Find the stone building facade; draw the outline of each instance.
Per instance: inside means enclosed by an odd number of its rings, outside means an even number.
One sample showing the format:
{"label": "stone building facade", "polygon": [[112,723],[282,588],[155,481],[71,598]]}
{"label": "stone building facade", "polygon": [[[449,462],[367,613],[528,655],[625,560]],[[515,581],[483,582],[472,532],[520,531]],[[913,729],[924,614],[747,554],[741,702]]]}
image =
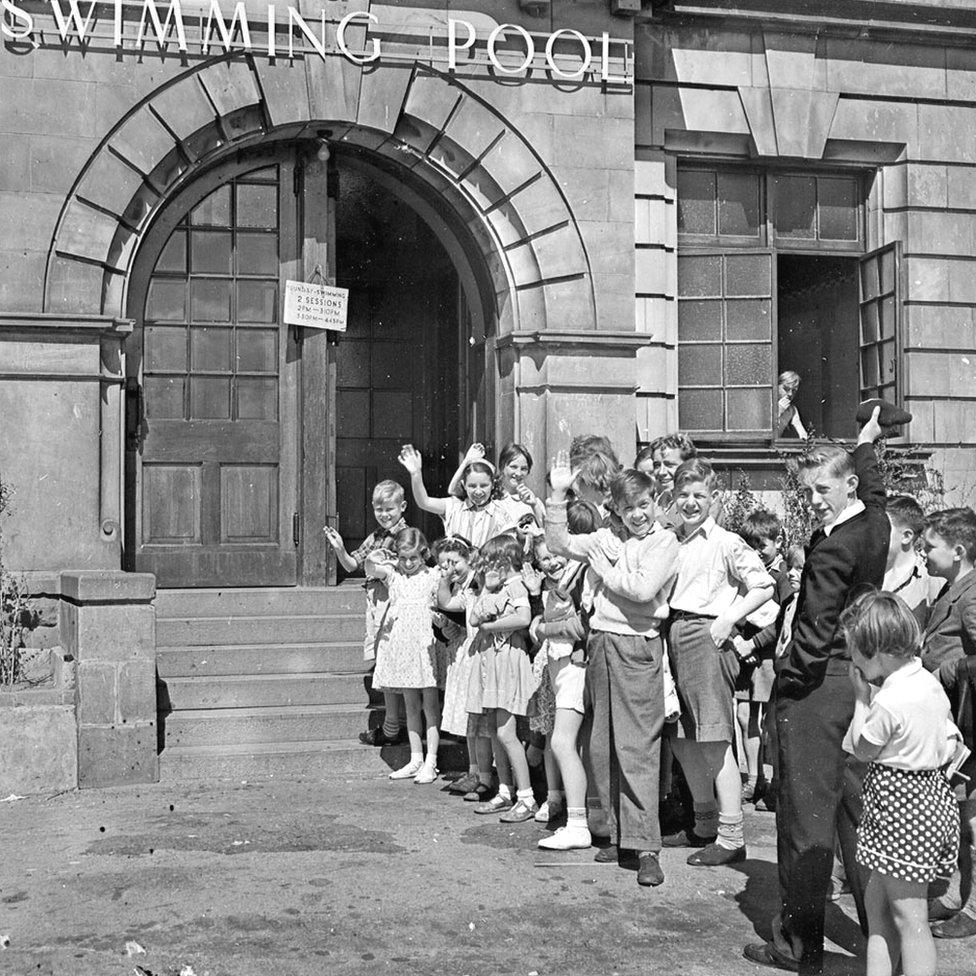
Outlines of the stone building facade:
{"label": "stone building facade", "polygon": [[[153,659],[159,647],[160,700],[186,717],[170,721],[164,742],[229,703],[250,707],[233,681],[252,647],[296,647],[295,674],[325,673],[301,655],[323,638],[302,631],[337,572],[319,527],[337,522],[352,543],[366,534],[370,485],[398,475],[396,448],[410,440],[424,451],[429,484],[441,488],[465,442],[521,440],[535,454],[534,488],[542,491],[545,461],[578,431],[606,432],[626,459],[638,442],[681,427],[724,463],[766,476],[777,461],[777,375],[788,368],[800,374],[799,413],[818,433],[849,438],[851,408],[866,395],[894,397],[915,415],[903,441],[923,449],[962,492],[976,483],[976,256],[976,39],[974,16],[962,2],[806,2],[801,13],[776,13],[769,4],[608,0],[309,0],[270,8],[265,2],[12,0],[5,4],[0,64],[0,476],[15,489],[15,509],[3,528],[6,561],[60,609],[60,645],[76,648],[78,720],[90,782],[155,776]],[[322,280],[349,289],[349,330],[340,336],[283,324],[286,282]],[[180,671],[183,649],[219,645],[212,621],[237,620],[256,606],[267,620],[221,630],[227,660],[209,685]],[[128,635],[99,647],[99,627]],[[341,630],[344,602],[328,618]]]}

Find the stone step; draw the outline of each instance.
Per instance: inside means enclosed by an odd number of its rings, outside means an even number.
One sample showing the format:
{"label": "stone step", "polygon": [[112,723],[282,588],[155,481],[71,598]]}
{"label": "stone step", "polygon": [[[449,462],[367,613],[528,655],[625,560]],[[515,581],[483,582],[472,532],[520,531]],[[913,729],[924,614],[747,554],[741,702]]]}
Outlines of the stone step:
{"label": "stone step", "polygon": [[365,706],[367,699],[363,676],[354,674],[294,673],[290,674],[210,676],[159,679],[157,683],[158,711],[164,715],[186,709],[223,709],[307,705],[333,705],[340,704]]}
{"label": "stone step", "polygon": [[317,615],[340,615],[348,613],[360,615],[364,612],[365,600],[361,580],[347,582],[334,587],[212,588],[206,589],[162,589],[157,591],[155,603],[157,619],[181,619],[189,617]]}
{"label": "stone step", "polygon": [[157,647],[179,647],[225,645],[264,645],[361,642],[364,634],[364,617],[360,614],[289,614],[270,616],[208,616],[185,619],[175,618],[156,619]]}
{"label": "stone step", "polygon": [[363,650],[361,642],[267,645],[208,645],[185,647],[157,647],[157,670],[160,678],[201,676],[206,675],[217,676],[298,673],[364,673],[369,667],[363,659]]}
{"label": "stone step", "polygon": [[167,750],[174,747],[315,741],[356,740],[359,733],[365,731],[370,723],[370,712],[363,706],[342,705],[310,705],[251,708],[182,710],[173,712],[165,718],[165,741]]}
{"label": "stone step", "polygon": [[[160,782],[174,783],[192,780],[232,778],[238,780],[327,778],[339,775],[380,778],[409,761],[409,748],[405,744],[378,749],[349,740],[335,740],[223,745],[166,747],[159,756]],[[438,756],[438,766],[443,773],[460,772],[468,767],[464,743],[444,742]],[[412,781],[391,783],[391,788],[413,788]],[[431,788],[439,789],[446,785],[447,780],[438,780]]]}

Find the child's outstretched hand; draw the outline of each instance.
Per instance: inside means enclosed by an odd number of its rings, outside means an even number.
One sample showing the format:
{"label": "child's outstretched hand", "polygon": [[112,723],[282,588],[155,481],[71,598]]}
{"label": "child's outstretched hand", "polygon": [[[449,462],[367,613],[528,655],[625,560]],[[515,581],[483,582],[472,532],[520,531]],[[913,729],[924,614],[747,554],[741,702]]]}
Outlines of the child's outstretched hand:
{"label": "child's outstretched hand", "polygon": [[410,444],[404,444],[398,456],[398,460],[408,472],[412,475],[421,473],[422,467],[422,455]]}
{"label": "child's outstretched hand", "polygon": [[571,490],[576,481],[577,475],[571,468],[569,458],[569,452],[561,449],[556,455],[549,476],[553,497],[559,500],[564,499],[569,490]]}
{"label": "child's outstretched hand", "polygon": [[324,526],[323,529],[327,542],[336,550],[342,550],[344,547],[344,543],[342,537],[336,529],[330,526]]}
{"label": "child's outstretched hand", "polygon": [[530,594],[537,595],[541,592],[544,578],[544,574],[538,569],[529,563],[524,563],[522,570],[522,580]]}
{"label": "child's outstretched hand", "polygon": [[475,442],[468,449],[461,464],[464,466],[474,461],[484,460],[486,453],[483,443]]}
{"label": "child's outstretched hand", "polygon": [[603,551],[595,546],[588,556],[589,567],[598,578],[602,580],[614,565]]}
{"label": "child's outstretched hand", "polygon": [[879,423],[879,418],[881,411],[880,405],[874,409],[870,418],[863,426],[858,437],[857,445],[873,443],[885,432]]}

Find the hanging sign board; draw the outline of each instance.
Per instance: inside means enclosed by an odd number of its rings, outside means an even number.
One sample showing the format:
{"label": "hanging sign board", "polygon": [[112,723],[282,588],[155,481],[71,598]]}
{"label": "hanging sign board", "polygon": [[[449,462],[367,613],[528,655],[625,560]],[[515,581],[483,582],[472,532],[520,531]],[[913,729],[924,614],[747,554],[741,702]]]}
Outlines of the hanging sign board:
{"label": "hanging sign board", "polygon": [[284,324],[304,327],[346,332],[349,289],[292,280],[286,281],[284,308]]}

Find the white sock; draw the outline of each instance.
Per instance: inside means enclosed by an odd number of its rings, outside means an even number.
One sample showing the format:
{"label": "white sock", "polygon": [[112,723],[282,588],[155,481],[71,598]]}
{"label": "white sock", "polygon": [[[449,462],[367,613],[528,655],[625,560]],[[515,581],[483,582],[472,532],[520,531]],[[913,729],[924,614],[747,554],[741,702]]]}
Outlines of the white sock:
{"label": "white sock", "polygon": [[424,760],[423,752],[417,753],[411,752],[410,757],[410,765],[415,764],[422,764]]}
{"label": "white sock", "polygon": [[512,797],[511,787],[506,784],[500,784],[498,790],[498,795],[506,800],[511,801]]}
{"label": "white sock", "polygon": [[517,799],[531,806],[534,802],[534,796],[532,788],[528,788],[523,790],[517,790],[516,795]]}
{"label": "white sock", "polygon": [[587,812],[585,807],[580,808],[567,808],[567,826],[572,827],[579,827],[586,828],[588,824],[587,819]]}

